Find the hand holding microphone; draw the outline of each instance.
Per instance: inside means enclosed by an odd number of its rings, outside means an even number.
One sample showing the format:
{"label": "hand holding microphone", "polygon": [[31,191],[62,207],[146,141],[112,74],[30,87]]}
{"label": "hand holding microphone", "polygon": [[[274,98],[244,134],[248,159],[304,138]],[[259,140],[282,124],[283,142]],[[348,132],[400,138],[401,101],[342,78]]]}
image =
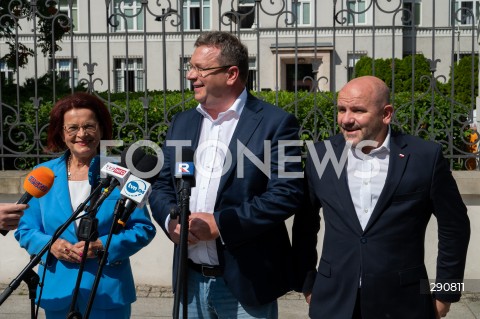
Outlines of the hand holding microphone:
{"label": "hand holding microphone", "polygon": [[23,216],[23,211],[28,207],[27,203],[34,197],[39,198],[45,195],[50,189],[54,181],[54,174],[52,170],[47,167],[38,167],[30,172],[26,177],[23,185],[25,192],[16,204],[0,204],[0,234],[5,235],[9,232],[7,231],[17,228],[20,217]]}
{"label": "hand holding microphone", "polygon": [[13,230],[17,228],[20,219],[23,215],[23,211],[28,208],[27,204],[4,203],[0,203],[0,230],[4,235],[8,233],[9,230]]}

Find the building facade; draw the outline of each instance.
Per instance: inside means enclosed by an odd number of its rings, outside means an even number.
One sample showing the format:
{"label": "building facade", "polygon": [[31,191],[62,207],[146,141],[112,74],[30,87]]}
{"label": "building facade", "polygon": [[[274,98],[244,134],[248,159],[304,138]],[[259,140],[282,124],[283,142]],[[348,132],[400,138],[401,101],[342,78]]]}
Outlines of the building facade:
{"label": "building facade", "polygon": [[[49,56],[36,52],[36,62],[18,70],[18,81],[54,70],[59,76],[69,79],[74,86],[80,81],[88,81],[96,92],[110,90],[114,92],[153,90],[176,90],[189,89],[190,84],[185,79],[185,66],[193,50],[193,44],[199,33],[210,30],[226,30],[236,33],[247,44],[250,54],[250,76],[249,87],[253,90],[311,90],[318,79],[318,90],[327,91],[336,90],[352,77],[356,60],[365,55],[374,58],[400,58],[418,52],[435,62],[435,75],[448,78],[451,64],[463,56],[478,52],[477,32],[478,0],[457,1],[409,0],[335,0],[327,1],[305,0],[278,0],[274,1],[248,0],[221,1],[207,0],[167,1],[121,0],[99,1],[59,0],[53,15],[47,18],[52,20],[64,15],[70,18],[66,33],[59,44],[60,50]],[[38,35],[32,34],[32,16],[20,20],[19,41],[35,51],[35,40]],[[15,78],[16,74],[3,63],[0,68],[4,78]],[[0,43],[0,52],[8,51],[7,43]],[[46,4],[37,1],[38,6]],[[28,13],[34,15],[34,10]]]}

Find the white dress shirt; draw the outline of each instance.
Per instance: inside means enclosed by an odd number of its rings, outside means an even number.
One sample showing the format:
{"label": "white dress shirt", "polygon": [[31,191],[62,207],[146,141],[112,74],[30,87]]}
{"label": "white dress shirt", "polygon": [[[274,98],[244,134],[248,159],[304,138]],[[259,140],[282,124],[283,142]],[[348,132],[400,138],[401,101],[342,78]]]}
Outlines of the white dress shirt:
{"label": "white dress shirt", "polygon": [[[68,185],[70,196],[73,211],[75,212],[78,207],[80,206],[90,194],[91,190],[91,186],[88,180],[81,181],[68,181]],[[80,218],[77,218],[74,224],[77,229],[80,222]],[[86,213],[82,211],[78,216],[80,217]]]}
{"label": "white dress shirt", "polygon": [[[196,187],[192,187],[190,201],[190,212],[200,212],[213,213],[226,156],[231,156],[228,147],[231,141],[234,132],[247,99],[247,93],[245,89],[229,109],[219,114],[215,120],[205,111],[201,105],[197,106],[197,111],[204,115],[198,146],[195,153],[195,169]],[[210,241],[202,241],[188,247],[188,258],[194,262],[199,264],[218,265],[219,263],[215,240]]]}
{"label": "white dress shirt", "polygon": [[347,174],[348,184],[351,196],[356,212],[358,218],[362,228],[364,230],[377,203],[379,197],[383,189],[387,175],[390,155],[390,128],[383,144],[379,147],[374,149],[368,154],[364,154],[360,149],[352,148],[348,149]]}

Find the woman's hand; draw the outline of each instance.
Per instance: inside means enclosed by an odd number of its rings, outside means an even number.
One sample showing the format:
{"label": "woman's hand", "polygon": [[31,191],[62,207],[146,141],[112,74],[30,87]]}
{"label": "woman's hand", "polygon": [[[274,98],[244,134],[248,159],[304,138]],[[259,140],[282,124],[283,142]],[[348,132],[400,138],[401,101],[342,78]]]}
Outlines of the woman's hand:
{"label": "woman's hand", "polygon": [[[87,258],[95,258],[97,257],[99,252],[104,250],[104,249],[103,245],[100,239],[95,240],[97,241],[91,242],[89,244]],[[75,249],[77,249],[83,252],[85,247],[85,241],[80,241],[74,245]]]}
{"label": "woman's hand", "polygon": [[73,245],[69,242],[63,239],[57,239],[54,243],[51,248],[51,252],[57,259],[74,263],[80,263],[83,253],[83,249],[80,249]]}

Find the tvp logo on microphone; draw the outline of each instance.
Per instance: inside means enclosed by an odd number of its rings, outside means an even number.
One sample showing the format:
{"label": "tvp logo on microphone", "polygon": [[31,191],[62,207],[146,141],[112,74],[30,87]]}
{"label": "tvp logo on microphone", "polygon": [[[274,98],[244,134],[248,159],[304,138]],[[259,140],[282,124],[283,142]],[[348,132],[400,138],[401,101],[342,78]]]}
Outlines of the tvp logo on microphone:
{"label": "tvp logo on microphone", "polygon": [[121,191],[121,195],[122,195],[140,204],[144,199],[148,198],[148,197],[151,192],[151,184],[131,174]]}
{"label": "tvp logo on microphone", "polygon": [[116,176],[121,177],[125,176],[129,171],[128,169],[121,167],[118,165],[107,163],[102,169],[103,172]]}
{"label": "tvp logo on microphone", "polygon": [[191,176],[193,177],[195,172],[194,171],[194,162],[177,162],[176,164],[176,168],[175,177],[179,178],[187,176]]}

